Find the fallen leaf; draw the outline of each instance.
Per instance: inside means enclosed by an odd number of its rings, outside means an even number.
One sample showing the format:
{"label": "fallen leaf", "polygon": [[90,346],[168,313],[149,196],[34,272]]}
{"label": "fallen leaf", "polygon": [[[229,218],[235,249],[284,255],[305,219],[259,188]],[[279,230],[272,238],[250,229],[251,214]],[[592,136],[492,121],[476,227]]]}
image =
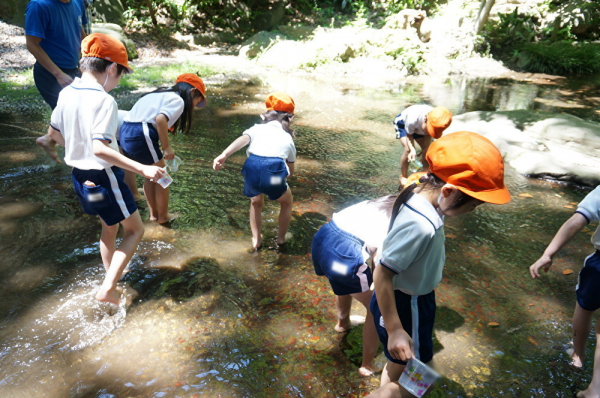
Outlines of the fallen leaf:
{"label": "fallen leaf", "polygon": [[518,195],[520,196],[518,197],[527,198],[533,198],[533,195],[526,193],[522,193]]}
{"label": "fallen leaf", "polygon": [[450,234],[446,234],[445,237],[451,239],[455,239],[456,237],[456,235]]}
{"label": "fallen leaf", "polygon": [[567,269],[562,272],[564,276],[565,275],[569,275],[573,273],[573,270],[569,269]]}
{"label": "fallen leaf", "polygon": [[576,206],[579,204],[576,202],[569,202],[569,204]]}
{"label": "fallen leaf", "polygon": [[536,345],[537,347],[538,343],[537,342],[533,337],[529,336],[528,339],[528,341],[534,345]]}
{"label": "fallen leaf", "polygon": [[574,207],[570,205],[563,205],[563,207],[569,209],[573,209]]}
{"label": "fallen leaf", "polygon": [[488,325],[490,327],[498,327],[501,325],[497,322],[489,322]]}

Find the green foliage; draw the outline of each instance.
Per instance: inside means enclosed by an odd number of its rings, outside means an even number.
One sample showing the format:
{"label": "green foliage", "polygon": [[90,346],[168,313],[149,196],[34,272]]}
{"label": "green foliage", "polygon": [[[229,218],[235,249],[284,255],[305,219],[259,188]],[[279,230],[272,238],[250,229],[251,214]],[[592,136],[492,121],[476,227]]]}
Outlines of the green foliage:
{"label": "green foliage", "polygon": [[421,46],[409,46],[407,47],[401,47],[392,51],[385,52],[386,54],[392,57],[396,60],[403,64],[405,68],[407,73],[412,75],[419,74],[422,70],[423,66],[425,65],[425,61],[423,57],[424,51]]}
{"label": "green foliage", "polygon": [[551,44],[531,43],[527,43],[520,45],[517,57],[519,66],[528,72],[564,75],[573,74],[585,74],[600,73],[600,44],[594,44],[590,43],[582,44],[573,44],[569,42],[556,42]]}
{"label": "green foliage", "polygon": [[482,34],[485,39],[491,45],[493,49],[502,49],[513,46],[518,43],[533,41],[539,33],[535,17],[527,14],[518,13],[518,7],[511,13],[498,13],[499,20],[490,22],[486,26]]}

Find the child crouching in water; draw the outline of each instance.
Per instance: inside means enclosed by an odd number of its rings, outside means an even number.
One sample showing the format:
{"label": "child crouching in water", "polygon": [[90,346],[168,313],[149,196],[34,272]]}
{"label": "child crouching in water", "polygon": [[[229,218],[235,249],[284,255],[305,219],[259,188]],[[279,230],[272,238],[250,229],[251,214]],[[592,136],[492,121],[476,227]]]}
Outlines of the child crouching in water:
{"label": "child crouching in water", "polygon": [[[160,179],[165,173],[160,167],[146,166],[131,160],[120,154],[115,137],[118,121],[117,105],[114,99],[107,93],[119,84],[122,74],[133,71],[129,68],[126,49],[119,41],[105,34],[96,33],[88,36],[82,41],[81,78],[76,78],[72,84],[61,91],[57,106],[53,112],[48,133],[54,141],[65,147],[65,163],[73,168],[72,177],[75,190],[85,213],[99,216],[101,221],[100,252],[107,273],[100,289],[95,296],[96,300],[118,304],[120,300],[120,293],[117,289],[117,282],[136,249],[144,233],[144,228],[132,194],[123,180],[123,172],[119,167],[124,168],[150,179]],[[121,244],[116,248],[116,238],[120,222],[125,232]]]}
{"label": "child crouching in water", "polygon": [[[580,272],[576,292],[577,300],[572,322],[573,334],[573,349],[571,353],[572,365],[577,368],[582,368],[585,360],[585,352],[594,312],[600,308],[600,227],[598,227],[591,239],[595,252],[587,257],[584,262],[584,266]],[[539,270],[543,268],[546,273],[551,266],[555,254],[571,240],[580,231],[589,223],[600,221],[600,186],[589,193],[579,205],[575,213],[561,227],[543,254],[530,268],[530,274],[534,279],[540,277]],[[596,345],[592,380],[586,390],[577,393],[577,398],[600,398],[600,318],[595,324]]]}
{"label": "child crouching in water", "polygon": [[291,237],[287,232],[291,220],[293,199],[291,191],[286,181],[286,177],[293,175],[296,150],[293,139],[294,135],[290,127],[294,112],[295,106],[293,99],[287,94],[280,92],[275,92],[267,97],[266,102],[267,112],[261,115],[264,124],[257,124],[246,131],[223,151],[221,155],[214,159],[213,166],[214,170],[219,171],[223,166],[228,157],[248,144],[247,153],[248,157],[242,169],[245,181],[244,195],[251,199],[250,214],[250,221],[252,233],[252,251],[260,250],[262,243],[261,229],[262,221],[262,211],[264,204],[264,193],[272,200],[276,200],[280,203],[279,226],[277,241],[278,246],[283,244]]}
{"label": "child crouching in water", "polygon": [[346,332],[350,327],[350,312],[353,298],[359,301],[368,310],[363,329],[363,355],[359,374],[363,376],[371,376],[375,370],[373,361],[378,348],[379,342],[369,305],[373,292],[370,287],[373,281],[372,272],[367,263],[370,256],[375,264],[375,256],[379,253],[386,235],[395,196],[386,196],[378,199],[360,202],[333,214],[331,221],[320,228],[313,239],[311,252],[315,273],[320,276],[324,275],[328,278],[335,296],[338,318],[335,328],[336,332]]}
{"label": "child crouching in water", "polygon": [[394,203],[388,234],[384,241],[380,261],[374,272],[375,293],[371,302],[371,306],[376,328],[388,361],[382,374],[381,387],[368,397],[392,397],[411,396],[397,383],[408,360],[414,357],[426,363],[433,358],[433,329],[436,306],[434,289],[441,280],[445,259],[445,238],[443,225],[445,216],[457,216],[470,212],[483,203],[504,204],[510,200],[510,194],[504,184],[504,166],[502,156],[493,143],[478,134],[467,132],[456,132],[445,136],[431,144],[426,156],[430,167],[429,172],[418,181],[403,189]]}
{"label": "child crouching in water", "polygon": [[[189,133],[193,119],[193,109],[206,107],[205,86],[202,80],[196,74],[186,73],[178,77],[174,86],[167,88],[160,88],[142,96],[124,118],[120,129],[119,142],[125,156],[142,164],[158,166],[164,169],[163,151],[165,160],[174,160],[175,154],[169,143],[169,131],[178,131],[184,134]],[[163,188],[155,180],[145,179],[143,187],[145,196],[150,212],[150,220],[163,224],[171,221],[176,217],[168,212],[169,196],[169,187]]]}

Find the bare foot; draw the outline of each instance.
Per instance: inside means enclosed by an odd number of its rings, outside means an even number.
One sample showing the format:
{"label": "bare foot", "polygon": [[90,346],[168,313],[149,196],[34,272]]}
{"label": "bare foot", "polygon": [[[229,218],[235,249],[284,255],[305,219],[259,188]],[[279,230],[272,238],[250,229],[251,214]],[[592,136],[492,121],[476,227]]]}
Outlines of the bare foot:
{"label": "bare foot", "polygon": [[51,137],[47,134],[43,136],[36,139],[36,143],[44,149],[45,151],[55,162],[60,164],[61,162],[58,157],[58,156],[57,152],[55,148],[56,142],[50,138]]}
{"label": "bare foot", "polygon": [[338,322],[334,328],[336,332],[341,333],[345,332],[349,330],[351,326],[351,322],[349,317],[342,320],[338,319]]}
{"label": "bare foot", "polygon": [[577,398],[600,398],[600,391],[594,392],[596,391],[590,391],[591,387],[587,387],[589,388],[583,391],[579,391],[576,395]]}
{"label": "bare foot", "polygon": [[288,242],[293,236],[293,234],[287,231],[284,237],[283,241],[280,241],[279,237],[276,244],[280,246]]}
{"label": "bare foot", "polygon": [[368,377],[373,376],[374,373],[375,372],[367,367],[360,367],[358,373],[359,371],[360,376],[364,377]]}
{"label": "bare foot", "polygon": [[408,180],[409,179],[403,176],[400,176],[399,181],[401,186],[404,187],[406,184]]}
{"label": "bare foot", "polygon": [[181,216],[180,215],[179,213],[168,213],[166,218],[160,218],[156,220],[159,224],[165,224],[171,222]]}
{"label": "bare foot", "polygon": [[104,290],[101,286],[101,288],[95,296],[95,299],[101,302],[106,302],[114,304],[119,306],[120,299],[123,291],[122,288],[118,287],[114,289]]}
{"label": "bare foot", "polygon": [[573,347],[566,350],[566,351],[570,358],[571,358],[570,365],[572,367],[576,370],[581,370],[583,367],[583,362],[579,356],[575,354]]}
{"label": "bare foot", "polygon": [[149,221],[157,221],[157,217],[151,216],[149,217]]}

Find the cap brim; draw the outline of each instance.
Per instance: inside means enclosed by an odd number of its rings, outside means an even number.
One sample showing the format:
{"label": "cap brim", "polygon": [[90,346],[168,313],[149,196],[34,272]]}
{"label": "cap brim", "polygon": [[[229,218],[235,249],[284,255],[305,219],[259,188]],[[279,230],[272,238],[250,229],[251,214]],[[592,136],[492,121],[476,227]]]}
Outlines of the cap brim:
{"label": "cap brim", "polygon": [[205,96],[202,97],[204,97],[202,101],[197,105],[196,104],[196,108],[203,108],[207,105],[207,101]]}
{"label": "cap brim", "polygon": [[457,187],[460,191],[474,198],[482,201],[488,203],[501,205],[509,202],[511,198],[510,193],[506,187],[497,190],[489,191],[473,192],[469,190],[462,187]]}

